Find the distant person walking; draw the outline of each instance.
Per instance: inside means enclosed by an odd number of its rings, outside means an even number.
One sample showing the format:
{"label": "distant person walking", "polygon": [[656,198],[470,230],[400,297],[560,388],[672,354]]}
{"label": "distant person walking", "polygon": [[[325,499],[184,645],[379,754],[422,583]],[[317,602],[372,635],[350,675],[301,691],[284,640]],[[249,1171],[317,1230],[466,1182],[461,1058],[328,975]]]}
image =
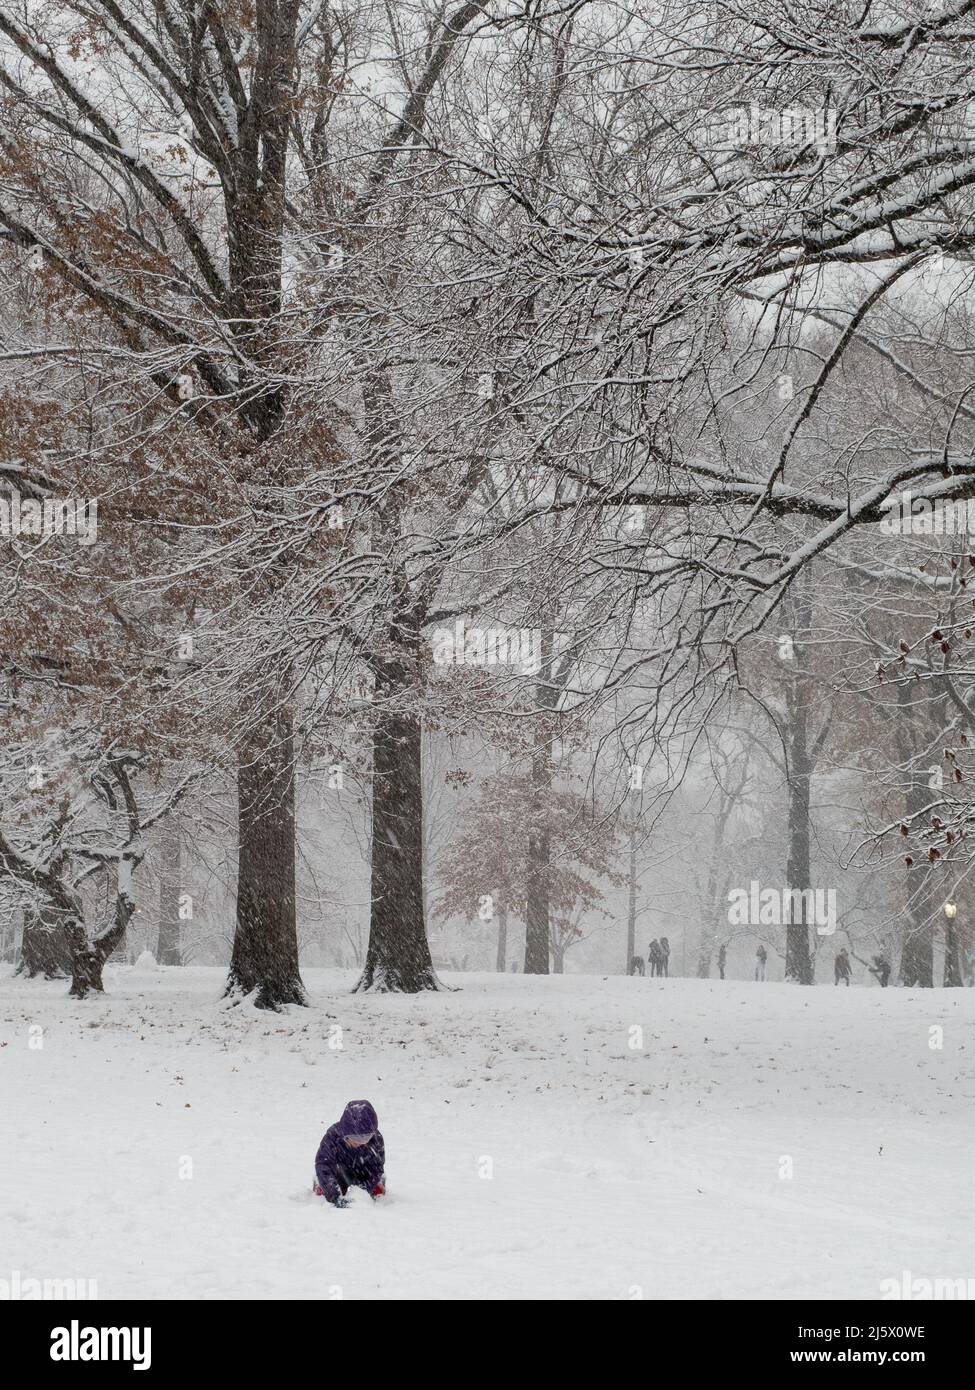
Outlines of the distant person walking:
{"label": "distant person walking", "polygon": [[661,952],[659,942],[655,939],[650,942],[648,949],[648,960],[650,977],[654,977],[660,975],[661,959]]}
{"label": "distant person walking", "polygon": [[878,978],[881,987],[887,988],[891,972],[891,965],[884,954],[872,956],[873,965],[867,968]]}
{"label": "distant person walking", "polygon": [[767,952],[765,946],[760,944],[757,949],[756,954],[755,977],[756,981],[766,981]]}
{"label": "distant person walking", "polygon": [[848,988],[852,972],[852,968],[847,951],[844,947],[836,956],[834,960],[834,985],[838,985],[842,979]]}
{"label": "distant person walking", "polygon": [[726,956],[726,944],[721,944],[718,955],[718,964],[719,978],[723,981],[725,978]]}
{"label": "distant person walking", "polygon": [[671,950],[668,938],[662,937],[659,944],[660,956],[660,968],[658,973],[665,977],[669,977],[669,959]]}

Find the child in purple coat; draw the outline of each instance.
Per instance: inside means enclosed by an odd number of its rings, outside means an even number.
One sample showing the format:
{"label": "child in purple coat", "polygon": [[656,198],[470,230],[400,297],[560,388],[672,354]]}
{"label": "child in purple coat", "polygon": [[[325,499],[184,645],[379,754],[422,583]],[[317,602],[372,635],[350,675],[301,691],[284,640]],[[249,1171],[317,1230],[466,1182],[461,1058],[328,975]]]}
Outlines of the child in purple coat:
{"label": "child in purple coat", "polygon": [[346,1193],[350,1186],[364,1188],[374,1200],[385,1193],[385,1154],[383,1137],[378,1129],[378,1118],[371,1102],[359,1100],[348,1103],[339,1121],[327,1130],[317,1152],[315,1163],[316,1182],[314,1191],[335,1206],[347,1206]]}

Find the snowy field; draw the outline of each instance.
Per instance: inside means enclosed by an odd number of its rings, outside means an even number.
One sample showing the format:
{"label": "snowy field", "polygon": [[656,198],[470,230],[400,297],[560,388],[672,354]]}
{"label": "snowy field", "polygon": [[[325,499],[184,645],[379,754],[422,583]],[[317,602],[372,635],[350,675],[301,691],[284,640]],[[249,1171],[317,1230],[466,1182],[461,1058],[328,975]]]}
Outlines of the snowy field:
{"label": "snowy field", "polygon": [[[350,973],[306,970],[315,1007],[276,1017],[220,1002],[220,969],[108,970],[106,997],[91,1004],[67,1000],[65,984],[15,981],[5,966],[0,988],[0,1277],[95,1279],[99,1298],[423,1298],[440,1299],[879,1298],[883,1278],[975,1277],[975,1199],[972,1188],[975,990],[910,991],[584,976],[447,975],[454,992],[410,998],[350,996]],[[345,1211],[310,1196],[313,1157],[321,1134],[350,1098],[374,1101],[387,1145],[389,1198],[376,1206],[361,1192]]]}

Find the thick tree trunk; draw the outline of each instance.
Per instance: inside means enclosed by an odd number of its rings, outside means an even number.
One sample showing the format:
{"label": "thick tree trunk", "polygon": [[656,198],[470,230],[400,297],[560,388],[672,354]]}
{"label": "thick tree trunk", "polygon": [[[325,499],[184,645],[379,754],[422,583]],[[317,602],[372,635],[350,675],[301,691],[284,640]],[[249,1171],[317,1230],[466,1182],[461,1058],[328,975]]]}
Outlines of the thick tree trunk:
{"label": "thick tree trunk", "polygon": [[[394,598],[383,650],[373,653],[372,817],[370,932],[366,962],[355,990],[414,993],[438,989],[425,924],[422,756],[422,724],[416,708],[423,695],[425,675],[421,636],[426,599],[413,593],[409,575],[395,562],[388,577]],[[378,461],[396,469],[401,461],[402,440],[389,372],[379,369],[368,373],[363,390],[368,442]],[[397,489],[390,489],[375,517],[382,536],[397,536],[403,531],[405,500]]]}
{"label": "thick tree trunk", "polygon": [[[6,962],[13,962],[19,966],[19,954],[16,948],[17,926],[15,915],[12,913],[0,926],[0,961]],[[21,911],[21,927],[26,914]]]}
{"label": "thick tree trunk", "polygon": [[[908,987],[934,987],[934,942],[936,907],[932,870],[925,860],[908,869],[906,879],[907,901],[906,923],[901,954],[900,977],[902,984]],[[909,818],[917,815],[927,807],[932,799],[932,792],[928,785],[928,773],[912,772],[906,796],[906,811]]]}
{"label": "thick tree trunk", "polygon": [[[536,730],[531,769],[532,801],[532,822],[529,833],[527,852],[526,934],[524,974],[548,974],[550,969],[550,868],[551,848],[547,826],[553,779],[552,760],[552,740],[550,730],[543,727]],[[537,706],[542,711],[554,710],[559,696],[552,680],[552,638],[550,630],[542,633],[540,678],[537,690]]]}
{"label": "thick tree trunk", "polygon": [[181,966],[179,905],[180,899],[180,830],[178,816],[174,813],[167,818],[162,829],[160,844],[159,922],[156,957],[159,964],[169,966]]}
{"label": "thick tree trunk", "polygon": [[295,837],[293,743],[289,718],[280,716],[274,743],[240,764],[238,772],[239,840],[236,924],[226,995],[252,995],[257,1008],[276,1010],[286,1005],[307,1003],[299,969],[295,892]]}
{"label": "thick tree trunk", "polygon": [[635,826],[630,829],[629,840],[627,936],[625,970],[626,975],[631,974],[633,960],[636,953],[636,853],[637,833]]}
{"label": "thick tree trunk", "polygon": [[73,943],[71,985],[68,996],[83,999],[93,992],[100,993],[104,991],[103,970],[106,957],[94,944],[89,942],[82,923],[75,923],[71,929]]}
{"label": "thick tree trunk", "polygon": [[715,940],[714,927],[712,923],[707,923],[702,930],[698,951],[698,958],[696,970],[697,978],[709,980]]}
{"label": "thick tree trunk", "polygon": [[45,906],[39,910],[25,909],[20,961],[16,973],[32,978],[42,975],[47,979],[68,978],[71,973],[72,957],[62,914],[52,907]]}
{"label": "thick tree trunk", "polygon": [[[747,779],[747,770],[743,774],[737,790],[721,790],[712,843],[706,895],[705,918],[702,927],[698,950],[697,977],[704,979],[710,978],[712,959],[718,940],[718,922],[724,920],[722,935],[726,934],[727,922],[727,891],[729,887],[727,872],[723,870],[723,878],[719,882],[719,871],[728,823],[736,807]],[[686,931],[684,939],[686,946]]]}
{"label": "thick tree trunk", "polygon": [[382,708],[382,702],[405,688],[405,672],[388,666],[377,680],[374,700],[377,710],[373,731],[371,886],[370,934],[365,967],[355,990],[414,993],[438,988],[424,922],[423,856],[422,737],[421,722],[415,715]]}
{"label": "thick tree trunk", "polygon": [[[281,375],[282,233],[284,219],[287,141],[294,91],[296,0],[257,9],[256,43],[251,50],[251,97],[232,152],[233,196],[226,200],[229,277],[232,291],[229,306],[240,355],[239,380],[245,387],[238,410],[256,443],[273,446],[262,459],[259,453],[253,481],[260,488],[285,488],[300,472],[301,462],[275,442],[287,414],[288,390]],[[239,842],[235,933],[226,991],[228,996],[252,996],[256,1008],[272,1010],[307,1002],[300,974],[296,919],[294,747],[290,712],[280,712],[266,722],[262,741],[243,750],[238,769]],[[271,593],[281,581],[281,571],[273,565],[265,578]],[[283,672],[276,684],[278,695],[288,684]]]}
{"label": "thick tree trunk", "polygon": [[798,921],[790,920],[786,927],[785,977],[807,986],[814,984],[814,963],[810,948],[808,912],[806,890],[811,889],[810,814],[810,794],[813,763],[809,745],[809,675],[802,667],[803,652],[798,639],[809,628],[810,612],[808,599],[804,592],[800,597],[796,618],[795,673],[786,699],[789,711],[787,777],[788,799],[788,852],[786,870],[786,886],[791,890],[800,890],[802,895]]}
{"label": "thick tree trunk", "polygon": [[543,738],[533,754],[532,777],[534,815],[528,841],[528,880],[526,900],[526,940],[524,974],[548,974],[550,969],[550,929],[549,914],[550,838],[545,826],[546,806],[552,785],[551,770],[547,739]]}
{"label": "thick tree trunk", "polygon": [[961,987],[964,983],[961,954],[961,947],[959,927],[955,921],[945,920],[945,948],[943,982],[944,987]]}
{"label": "thick tree trunk", "polygon": [[123,942],[134,911],[134,903],[131,893],[131,873],[126,864],[120,864],[116,893],[115,919],[111,927],[93,940],[89,940],[83,921],[80,917],[72,915],[68,918],[66,933],[71,951],[72,963],[70,997],[85,999],[91,992],[103,993],[103,971],[105,963],[117,947]]}
{"label": "thick tree trunk", "polygon": [[[789,849],[786,873],[787,886],[791,889],[805,890],[811,888],[810,837],[810,775],[804,747],[800,749],[794,738],[789,780]],[[813,964],[810,948],[807,900],[804,893],[799,913],[800,921],[789,921],[786,930],[786,953],[785,976],[805,985],[813,984]]]}
{"label": "thick tree trunk", "polygon": [[723,823],[721,836],[715,835],[709,872],[706,900],[706,919],[703,925],[698,950],[697,977],[703,979],[710,978],[712,959],[717,941],[717,924],[720,913],[727,911],[727,895],[718,894],[717,866],[719,853],[723,838]]}
{"label": "thick tree trunk", "polygon": [[496,959],[496,972],[506,972],[508,925],[508,915],[506,910],[502,908],[498,913],[498,925]]}

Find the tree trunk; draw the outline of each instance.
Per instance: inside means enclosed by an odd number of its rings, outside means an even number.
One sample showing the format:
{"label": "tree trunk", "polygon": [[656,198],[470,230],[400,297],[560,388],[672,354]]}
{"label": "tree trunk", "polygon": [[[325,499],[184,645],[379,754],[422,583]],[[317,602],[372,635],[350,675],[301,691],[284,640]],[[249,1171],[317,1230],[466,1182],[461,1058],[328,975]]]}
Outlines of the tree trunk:
{"label": "tree trunk", "polygon": [[226,995],[253,995],[256,1008],[276,1010],[286,1005],[307,1003],[299,969],[295,897],[295,839],[293,741],[289,717],[281,716],[277,722],[277,737],[273,744],[241,764],[238,771],[239,841],[236,925]]}
{"label": "tree trunk", "polygon": [[71,973],[72,957],[62,914],[52,907],[46,906],[39,910],[25,909],[20,961],[16,974],[24,974],[31,979],[43,974],[45,979],[66,979]]}
{"label": "tree trunk", "polygon": [[[720,788],[720,800],[714,826],[705,902],[705,919],[702,926],[698,950],[697,978],[709,979],[712,959],[717,943],[719,921],[723,920],[727,929],[727,893],[729,886],[727,871],[723,871],[723,880],[719,883],[719,872],[728,824],[743,792],[747,779],[747,764],[736,789]],[[684,939],[686,946],[686,929]]]}
{"label": "tree trunk", "polygon": [[114,921],[111,927],[93,940],[89,940],[83,921],[79,916],[69,915],[65,933],[70,945],[72,957],[72,981],[69,997],[84,999],[92,992],[103,993],[103,971],[105,963],[114,951],[124,940],[135,906],[131,891],[131,866],[126,862],[120,862],[116,887],[116,904]]}
{"label": "tree trunk", "polygon": [[787,699],[789,712],[787,769],[788,807],[788,853],[786,869],[786,887],[803,892],[798,922],[791,919],[786,926],[785,977],[806,986],[814,984],[814,963],[810,949],[808,911],[806,890],[811,889],[810,818],[810,793],[813,762],[809,746],[809,674],[802,669],[803,651],[798,637],[807,632],[810,621],[809,601],[804,592],[799,597],[796,618],[796,639],[794,645],[796,668]]}
{"label": "tree trunk", "polygon": [[496,972],[506,972],[508,926],[507,911],[501,908],[498,914],[498,926],[496,960]]}
{"label": "tree trunk", "polygon": [[72,970],[69,997],[84,999],[92,992],[103,993],[103,969],[106,957],[93,943],[89,942],[83,924],[79,921],[74,921],[69,928],[69,935],[72,941]]}
{"label": "tree trunk", "polygon": [[[907,898],[907,919],[901,954],[900,980],[907,987],[934,987],[934,924],[936,907],[932,872],[926,861],[916,862],[907,872],[906,880]],[[912,771],[906,797],[906,810],[909,818],[924,810],[933,798],[926,771]]]}
{"label": "tree trunk", "polygon": [[547,802],[552,783],[547,738],[543,738],[532,759],[533,819],[528,841],[528,882],[526,900],[526,940],[524,974],[548,974],[550,969],[550,933],[549,910],[550,838],[544,823],[547,812]]}
{"label": "tree trunk", "polygon": [[629,838],[627,939],[625,969],[627,976],[631,973],[633,960],[636,953],[636,849],[637,834],[635,825],[631,828]]}
{"label": "tree trunk", "polygon": [[[17,929],[14,914],[13,912],[0,928],[0,959],[4,962],[15,962],[19,965],[19,957],[16,948]],[[21,914],[21,924],[23,924],[26,914],[22,910]]]}
{"label": "tree trunk", "polygon": [[180,830],[178,816],[174,813],[168,817],[163,826],[160,843],[160,861],[159,920],[156,959],[161,965],[172,966],[181,965],[179,904],[180,896]]}
{"label": "tree trunk", "polygon": [[[524,974],[548,974],[550,969],[550,836],[547,828],[552,786],[552,737],[548,727],[539,727],[536,731],[531,770],[532,800],[532,821],[529,832],[527,855],[526,932]],[[549,630],[542,633],[540,679],[537,690],[537,705],[541,711],[554,710],[558,695],[552,680],[552,637]]]}
{"label": "tree trunk", "polygon": [[[808,765],[803,755],[806,751],[793,740],[789,782],[789,849],[786,873],[787,886],[791,889],[805,890],[811,888],[810,845],[810,779]],[[814,981],[812,957],[810,951],[807,899],[804,890],[798,920],[787,923],[785,977],[797,980],[800,984],[811,985]]]}
{"label": "tree trunk", "polygon": [[697,979],[709,979],[715,939],[713,923],[707,923],[704,927],[701,934],[696,971]]}
{"label": "tree trunk", "polygon": [[382,700],[398,695],[406,686],[406,673],[396,666],[384,668],[378,675],[373,699],[377,710],[373,731],[371,884],[370,934],[365,967],[355,990],[415,993],[439,988],[425,931],[423,873],[422,729],[418,716],[382,708]]}
{"label": "tree trunk", "polygon": [[697,978],[710,979],[711,963],[717,939],[717,923],[722,909],[726,912],[727,896],[718,894],[718,859],[723,841],[725,816],[720,825],[720,836],[717,830],[713,842],[706,897],[706,917],[701,931],[697,967]]}
{"label": "tree trunk", "polygon": [[[401,565],[394,563],[388,575],[393,601],[384,651],[373,654],[372,815],[370,933],[365,965],[355,990],[414,993],[438,989],[425,924],[422,756],[422,723],[416,711],[424,690],[424,663],[421,649],[425,599],[412,593],[410,578]],[[402,439],[389,372],[379,369],[367,373],[363,389],[367,440],[379,464],[396,468],[402,463]],[[397,489],[389,489],[375,517],[382,536],[402,534],[405,501]]]}
{"label": "tree trunk", "polygon": [[956,921],[946,920],[945,925],[945,949],[943,983],[944,987],[961,987],[964,983],[961,955],[960,932]]}

